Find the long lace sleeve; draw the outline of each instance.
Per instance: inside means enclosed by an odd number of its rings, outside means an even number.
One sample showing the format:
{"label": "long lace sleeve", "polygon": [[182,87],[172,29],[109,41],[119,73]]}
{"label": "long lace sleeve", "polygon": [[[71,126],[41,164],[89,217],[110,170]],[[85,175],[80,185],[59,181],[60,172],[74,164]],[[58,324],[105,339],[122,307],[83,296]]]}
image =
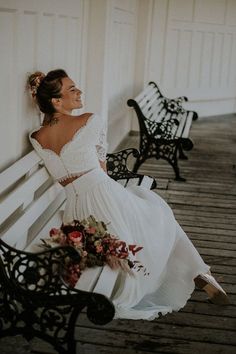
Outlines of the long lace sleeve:
{"label": "long lace sleeve", "polygon": [[106,161],[107,147],[108,147],[107,140],[107,124],[106,120],[103,124],[102,128],[100,132],[98,140],[98,144],[96,146],[98,157],[100,161]]}

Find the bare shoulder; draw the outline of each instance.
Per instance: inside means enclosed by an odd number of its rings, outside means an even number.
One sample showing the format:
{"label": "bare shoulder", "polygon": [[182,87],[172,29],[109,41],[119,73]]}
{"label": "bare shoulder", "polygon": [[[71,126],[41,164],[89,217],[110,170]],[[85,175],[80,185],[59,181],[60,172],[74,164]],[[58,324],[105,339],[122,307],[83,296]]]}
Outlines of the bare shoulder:
{"label": "bare shoulder", "polygon": [[91,116],[93,116],[93,113],[86,113],[76,116],[73,117],[75,118],[74,121],[75,123],[78,127],[81,126],[85,125]]}
{"label": "bare shoulder", "polygon": [[41,128],[34,132],[33,132],[31,136],[39,142],[43,141],[45,137],[46,134],[47,136],[47,127],[43,126]]}

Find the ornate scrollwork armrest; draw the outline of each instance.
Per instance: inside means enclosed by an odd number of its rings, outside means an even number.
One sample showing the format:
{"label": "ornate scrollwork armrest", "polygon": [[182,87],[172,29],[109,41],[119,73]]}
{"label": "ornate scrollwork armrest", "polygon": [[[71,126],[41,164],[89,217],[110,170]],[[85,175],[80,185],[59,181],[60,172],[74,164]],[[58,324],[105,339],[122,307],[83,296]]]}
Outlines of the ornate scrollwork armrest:
{"label": "ornate scrollwork armrest", "polygon": [[[132,179],[138,179],[140,185],[145,175],[132,172],[128,167],[128,160],[130,156],[134,157],[135,158],[139,158],[140,154],[138,150],[134,148],[127,148],[114,153],[111,153],[107,155],[107,171],[109,176],[115,180],[126,180],[126,182],[125,186],[126,186],[129,180]],[[156,187],[157,183],[153,177],[150,178],[153,178],[153,183],[151,189],[157,188]]]}
{"label": "ornate scrollwork armrest", "polygon": [[109,176],[115,180],[125,179],[136,178],[143,178],[143,175],[134,173],[128,168],[128,160],[130,156],[132,156],[136,158],[139,156],[139,152],[137,149],[131,148],[127,148],[129,149],[124,149],[113,153],[107,154],[107,171]]}
{"label": "ornate scrollwork armrest", "polygon": [[180,104],[184,103],[182,102],[187,102],[188,100],[189,99],[185,96],[180,96],[173,99],[178,102]]}
{"label": "ornate scrollwork armrest", "polygon": [[165,108],[168,112],[173,113],[179,114],[180,113],[184,113],[185,109],[182,106],[183,101],[181,97],[180,97],[176,99],[164,99],[163,102]]}
{"label": "ornate scrollwork armrest", "polygon": [[54,344],[57,348],[61,348],[67,341],[69,335],[68,348],[69,348],[73,339],[72,331],[78,316],[83,309],[87,307],[87,316],[93,323],[100,324],[105,324],[109,322],[114,318],[115,310],[113,303],[105,295],[79,290],[69,286],[65,280],[65,266],[70,259],[74,262],[79,262],[81,257],[77,251],[71,246],[62,246],[51,248],[41,252],[33,253],[18,250],[8,245],[0,239],[0,327],[2,336],[27,331],[27,335],[31,338],[40,333],[40,337]]}
{"label": "ornate scrollwork armrest", "polygon": [[158,139],[160,138],[167,139],[169,140],[173,138],[172,130],[173,126],[177,126],[179,125],[179,121],[177,119],[173,118],[164,119],[162,122],[158,122],[152,121],[146,118],[144,118],[145,124],[149,134],[153,139]]}
{"label": "ornate scrollwork armrest", "polygon": [[179,121],[177,119],[173,118],[169,118],[169,119],[164,120],[160,123],[158,125],[156,129],[153,133],[154,138],[160,137],[164,139],[169,139],[167,140],[173,139],[173,135],[172,130],[174,126],[178,126],[179,125]]}
{"label": "ornate scrollwork armrest", "polygon": [[70,262],[79,263],[81,256],[72,246],[63,246],[55,247],[35,253],[18,250],[8,245],[0,239],[0,247],[1,255],[0,264],[2,276],[2,283],[10,292],[13,291],[20,301],[24,301],[25,293],[31,294],[34,299],[41,294],[54,295],[64,294],[67,290],[67,285],[65,279],[65,270],[69,261]]}

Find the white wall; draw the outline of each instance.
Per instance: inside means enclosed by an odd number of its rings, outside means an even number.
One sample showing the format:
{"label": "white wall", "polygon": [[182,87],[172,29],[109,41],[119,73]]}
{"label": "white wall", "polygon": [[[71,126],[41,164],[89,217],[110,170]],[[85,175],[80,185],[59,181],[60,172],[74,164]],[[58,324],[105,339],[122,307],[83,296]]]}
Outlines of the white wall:
{"label": "white wall", "polygon": [[131,124],[131,114],[126,104],[127,99],[133,96],[136,41],[137,8],[138,0],[34,0],[0,0],[0,45],[1,51],[0,64],[0,120],[1,124],[0,137],[0,169],[3,169],[23,155],[31,149],[28,139],[28,132],[40,123],[39,115],[33,104],[26,87],[26,82],[28,74],[37,70],[45,72],[58,67],[64,68],[80,87],[84,93],[85,110],[100,113],[104,119],[108,119],[109,126],[108,130],[109,152],[113,150],[130,130]]}
{"label": "white wall", "polygon": [[151,80],[157,81],[166,95],[170,97],[185,94],[190,98],[190,106],[204,116],[215,114],[230,113],[235,110],[236,82],[236,0],[49,0],[0,0],[0,46],[1,50],[0,63],[0,120],[1,124],[0,135],[0,170],[27,152],[31,148],[28,141],[28,132],[39,123],[38,113],[33,107],[25,86],[27,74],[36,70],[47,71],[57,67],[64,67],[84,92],[85,110],[101,113],[103,119],[108,119],[108,132],[109,152],[113,150],[131,129],[131,110],[126,103],[127,99],[136,95],[145,83]]}
{"label": "white wall", "polygon": [[236,0],[152,0],[151,34],[150,41],[150,51],[147,55],[148,68],[145,82],[152,80],[157,82],[168,97],[175,97],[183,94],[189,97],[190,101],[189,107],[197,111],[201,117],[235,112],[236,92]]}
{"label": "white wall", "polygon": [[37,111],[33,107],[25,85],[28,73],[38,70],[45,72],[58,67],[64,68],[79,83],[83,90],[85,84],[86,62],[86,29],[87,7],[86,0],[70,0],[70,7],[65,0],[42,0],[38,1],[26,0],[0,0],[0,46],[1,50],[0,63],[0,121],[1,125],[0,134],[0,169],[2,169],[24,154],[31,148],[28,141],[28,132],[40,123]]}
{"label": "white wall", "polygon": [[111,151],[119,144],[122,139],[131,129],[131,113],[128,108],[127,103],[127,99],[133,96],[133,89],[135,81],[135,68],[136,36],[136,32],[138,8],[138,2],[135,0],[110,0],[109,3],[110,8],[109,35],[107,46],[107,88],[108,110],[108,136],[109,150]]}

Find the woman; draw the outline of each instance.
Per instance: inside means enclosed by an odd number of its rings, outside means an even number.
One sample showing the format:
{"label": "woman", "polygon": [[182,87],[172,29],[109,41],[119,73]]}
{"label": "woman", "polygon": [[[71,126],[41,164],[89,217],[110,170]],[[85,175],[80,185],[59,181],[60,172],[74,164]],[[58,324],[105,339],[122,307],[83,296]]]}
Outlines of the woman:
{"label": "woman", "polygon": [[31,92],[37,103],[41,112],[45,114],[42,126],[30,133],[30,141],[37,152],[44,161],[49,172],[65,189],[67,201],[63,219],[65,223],[76,219],[80,220],[92,215],[97,219],[109,224],[109,231],[118,236],[129,244],[135,244],[143,246],[143,250],[136,255],[138,259],[147,269],[150,274],[145,276],[140,272],[135,273],[135,277],[130,277],[128,273],[121,272],[118,285],[112,297],[116,310],[116,318],[143,319],[151,320],[159,315],[178,310],[184,306],[194,290],[195,284],[206,291],[211,301],[220,304],[228,304],[228,298],[225,292],[210,274],[209,266],[205,264],[201,257],[175,219],[171,210],[164,200],[153,192],[142,187],[134,186],[130,188],[125,188],[106,175],[106,133],[102,119],[97,114],[87,113],[77,116],[72,116],[72,110],[82,108],[81,92],[62,69],[50,71],[47,75],[37,72],[28,77]]}

